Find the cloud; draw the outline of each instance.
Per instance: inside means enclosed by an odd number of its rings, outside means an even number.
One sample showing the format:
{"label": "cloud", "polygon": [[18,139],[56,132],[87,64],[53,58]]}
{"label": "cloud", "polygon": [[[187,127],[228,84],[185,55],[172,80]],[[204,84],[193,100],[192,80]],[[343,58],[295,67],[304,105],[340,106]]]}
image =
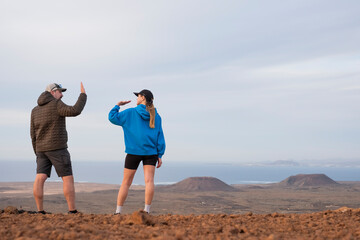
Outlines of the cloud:
{"label": "cloud", "polygon": [[[229,1],[225,2],[193,1],[171,2],[167,1],[143,2],[109,1],[49,1],[2,1],[0,5],[0,30],[2,34],[0,41],[0,77],[3,91],[0,97],[0,128],[3,133],[3,143],[7,143],[6,138],[17,139],[24,145],[28,144],[20,139],[27,137],[31,110],[36,104],[36,100],[47,84],[55,81],[69,88],[62,101],[70,105],[76,102],[80,90],[79,83],[83,80],[88,96],[88,102],[82,114],[76,118],[68,120],[70,143],[79,158],[87,159],[93,156],[101,156],[101,147],[115,160],[122,143],[122,131],[107,122],[107,112],[120,100],[135,100],[132,92],[147,88],[154,92],[156,106],[163,117],[168,145],[168,157],[173,159],[205,161],[218,161],[223,158],[239,161],[246,159],[272,160],[309,157],[327,158],[331,155],[358,157],[359,152],[353,149],[354,142],[358,142],[358,107],[355,103],[359,101],[359,64],[360,18],[357,10],[360,6],[359,1],[290,1]],[[136,106],[133,101],[128,107]]]}
{"label": "cloud", "polygon": [[22,125],[26,125],[30,126],[30,112],[19,109],[7,109],[1,108],[3,109],[0,109],[1,116],[0,121],[0,126],[3,127],[12,127]]}

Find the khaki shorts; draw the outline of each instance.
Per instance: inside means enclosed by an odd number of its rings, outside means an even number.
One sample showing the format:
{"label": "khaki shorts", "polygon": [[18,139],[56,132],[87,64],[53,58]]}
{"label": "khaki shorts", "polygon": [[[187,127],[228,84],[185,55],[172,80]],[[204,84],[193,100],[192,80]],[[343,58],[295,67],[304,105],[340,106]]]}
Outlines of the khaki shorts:
{"label": "khaki shorts", "polygon": [[49,178],[51,174],[51,169],[53,165],[59,177],[61,177],[73,175],[71,162],[70,155],[67,149],[65,148],[66,149],[61,149],[52,151],[44,152],[40,152],[36,153],[37,158],[36,163],[37,161],[37,174],[41,173],[46,174]]}

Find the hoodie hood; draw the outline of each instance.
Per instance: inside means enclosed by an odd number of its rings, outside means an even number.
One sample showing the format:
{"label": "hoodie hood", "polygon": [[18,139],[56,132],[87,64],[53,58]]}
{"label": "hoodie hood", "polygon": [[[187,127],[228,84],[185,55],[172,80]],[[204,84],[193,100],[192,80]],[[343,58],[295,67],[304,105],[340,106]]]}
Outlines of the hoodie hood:
{"label": "hoodie hood", "polygon": [[39,106],[41,106],[45,105],[51,101],[53,101],[55,98],[48,92],[46,91],[42,93],[39,97],[37,102]]}
{"label": "hoodie hood", "polygon": [[[142,104],[139,105],[135,108],[137,112],[142,118],[143,119],[149,121],[150,119],[150,113],[146,110],[146,106]],[[155,108],[155,115],[157,115],[157,111]]]}

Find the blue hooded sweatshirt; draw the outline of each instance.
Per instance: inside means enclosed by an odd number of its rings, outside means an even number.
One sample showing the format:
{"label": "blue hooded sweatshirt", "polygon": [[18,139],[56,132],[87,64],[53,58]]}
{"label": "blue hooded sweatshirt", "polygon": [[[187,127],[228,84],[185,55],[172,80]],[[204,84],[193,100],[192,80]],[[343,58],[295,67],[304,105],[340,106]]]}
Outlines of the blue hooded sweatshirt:
{"label": "blue hooded sweatshirt", "polygon": [[155,120],[155,128],[149,128],[150,115],[148,111],[146,111],[146,105],[141,104],[136,107],[127,109],[119,112],[120,108],[117,104],[109,113],[109,121],[116,125],[122,126],[124,132],[125,146],[126,147],[125,152],[129,154],[138,155],[157,155],[161,159],[165,151],[165,142],[164,135],[162,130],[161,119],[160,115],[156,111]]}

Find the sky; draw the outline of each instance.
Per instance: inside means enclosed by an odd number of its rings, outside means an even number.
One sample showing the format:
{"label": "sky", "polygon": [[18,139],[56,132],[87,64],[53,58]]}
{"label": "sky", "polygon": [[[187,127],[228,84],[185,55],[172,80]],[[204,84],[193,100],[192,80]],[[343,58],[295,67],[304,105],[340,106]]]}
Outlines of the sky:
{"label": "sky", "polygon": [[30,137],[30,116],[32,108],[36,106],[38,97],[49,83],[59,83],[68,89],[62,100],[69,105],[74,105],[80,93],[80,81],[84,84],[88,97],[88,101],[81,115],[74,118],[67,118],[68,144],[73,161],[121,161],[125,158],[122,128],[108,122],[108,112],[119,100],[132,100],[124,109],[137,106],[134,92],[149,88],[155,96],[154,104],[162,118],[167,148],[162,161],[193,163],[249,163],[288,160],[300,162],[345,161],[360,162],[360,13],[360,2],[356,0],[335,1],[329,0],[260,1],[256,0],[242,1],[187,1],[140,1],[104,0],[50,1],[0,0],[0,81],[1,85],[0,104],[0,161],[35,160]]}

